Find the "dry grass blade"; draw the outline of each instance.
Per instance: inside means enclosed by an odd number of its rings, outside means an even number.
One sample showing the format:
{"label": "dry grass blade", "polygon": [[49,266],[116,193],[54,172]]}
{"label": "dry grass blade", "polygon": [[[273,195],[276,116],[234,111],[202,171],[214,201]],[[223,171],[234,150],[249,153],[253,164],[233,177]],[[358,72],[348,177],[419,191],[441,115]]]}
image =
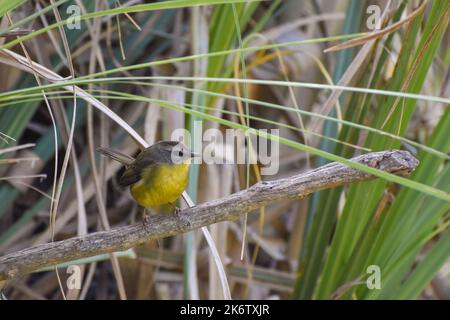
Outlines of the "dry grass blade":
{"label": "dry grass blade", "polygon": [[24,144],[16,146],[0,149],[0,155],[11,152],[13,152],[24,149],[29,148],[31,148],[35,146],[35,144],[33,143],[26,143],[28,144]]}
{"label": "dry grass blade", "polygon": [[[82,235],[87,233],[86,212],[82,195],[81,177],[74,149],[72,148],[77,110],[77,101],[75,93],[73,95],[73,100],[74,108],[70,130],[67,130],[67,122],[65,118],[63,109],[61,110],[64,126],[69,133],[66,145],[66,149],[57,187],[54,198],[54,202],[51,203],[50,218],[50,226],[52,241],[54,237],[54,228],[58,207],[69,159],[69,157],[72,161],[76,183],[76,191],[78,203],[78,233]],[[72,80],[75,76],[75,73],[72,59],[66,35],[63,26],[59,26],[59,30],[63,43],[70,73]],[[61,293],[64,299],[68,298],[72,299],[77,297],[79,291],[69,289],[67,295],[64,292],[58,269],[55,267],[56,274]],[[53,12],[55,17],[58,22],[61,22],[61,18],[58,9],[55,5],[54,0],[49,0],[53,6]],[[28,58],[30,66],[33,62]],[[83,274],[84,268],[81,269],[81,274]],[[56,43],[54,47],[58,47]]]}
{"label": "dry grass blade", "polygon": [[375,40],[396,31],[406,24],[410,22],[420,14],[422,13],[426,5],[426,1],[423,1],[421,5],[416,9],[412,13],[402,20],[380,30],[375,31],[363,36],[353,39],[347,41],[337,45],[331,47],[324,50],[326,53],[338,51],[345,49],[350,48],[357,46],[362,45],[371,40]]}
{"label": "dry grass blade", "polygon": [[46,179],[47,177],[47,175],[45,174],[36,174],[34,175],[22,175],[6,176],[0,177],[0,181],[4,181],[18,179],[24,179],[35,178]]}
{"label": "dry grass blade", "polygon": [[[94,184],[96,191],[96,199],[97,205],[100,215],[100,220],[104,230],[110,230],[110,226],[106,210],[106,207],[103,195],[100,176],[97,167],[94,151],[94,135],[93,112],[91,104],[88,104],[87,109],[87,128],[88,150]],[[99,48],[98,41],[101,26],[100,19],[96,19],[89,29],[93,44],[90,58],[89,69],[89,73],[95,73],[96,62],[104,72],[104,65],[103,57]],[[110,254],[110,259],[120,298],[123,300],[127,299],[123,278],[118,259],[114,254]],[[92,85],[90,83],[89,90],[92,90]]]}

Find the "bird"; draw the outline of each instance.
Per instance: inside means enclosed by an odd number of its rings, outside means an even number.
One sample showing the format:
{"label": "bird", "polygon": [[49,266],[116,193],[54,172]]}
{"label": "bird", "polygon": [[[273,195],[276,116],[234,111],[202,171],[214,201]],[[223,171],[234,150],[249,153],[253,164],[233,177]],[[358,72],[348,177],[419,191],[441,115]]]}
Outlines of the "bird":
{"label": "bird", "polygon": [[[160,141],[141,151],[135,158],[117,151],[104,147],[97,148],[98,152],[114,160],[119,162],[125,166],[125,170],[119,179],[118,184],[122,187],[130,187],[130,191],[133,198],[140,206],[146,208],[169,204],[175,209],[175,213],[179,214],[180,209],[174,204],[186,188],[188,183],[189,169],[192,158],[198,155],[192,151],[182,143],[177,141]],[[148,217],[144,213],[144,220]]]}

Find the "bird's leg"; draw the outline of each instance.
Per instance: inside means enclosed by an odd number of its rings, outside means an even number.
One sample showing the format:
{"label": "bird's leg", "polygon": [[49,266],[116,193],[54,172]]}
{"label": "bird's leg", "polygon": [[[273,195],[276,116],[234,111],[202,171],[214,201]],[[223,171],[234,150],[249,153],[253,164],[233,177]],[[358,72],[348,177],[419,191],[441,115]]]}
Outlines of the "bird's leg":
{"label": "bird's leg", "polygon": [[175,203],[169,202],[169,205],[174,209],[174,213],[178,218],[180,215],[181,209],[174,204]]}
{"label": "bird's leg", "polygon": [[144,226],[147,226],[148,225],[150,216],[148,212],[147,213],[147,208],[144,208],[143,213],[143,218],[142,222]]}

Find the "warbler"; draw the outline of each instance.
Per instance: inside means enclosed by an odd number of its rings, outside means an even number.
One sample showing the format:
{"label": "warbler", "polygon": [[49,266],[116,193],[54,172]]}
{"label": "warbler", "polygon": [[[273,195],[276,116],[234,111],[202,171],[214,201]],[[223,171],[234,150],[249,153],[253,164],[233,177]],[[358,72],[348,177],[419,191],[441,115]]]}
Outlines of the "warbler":
{"label": "warbler", "polygon": [[138,204],[144,207],[153,207],[168,204],[175,208],[177,214],[179,210],[174,204],[186,188],[188,181],[188,175],[191,159],[197,155],[180,142],[174,141],[160,141],[138,153],[136,158],[127,155],[117,151],[102,147],[97,148],[97,151],[119,162],[125,166],[125,170],[119,180],[119,185],[123,187],[130,186],[131,195]]}

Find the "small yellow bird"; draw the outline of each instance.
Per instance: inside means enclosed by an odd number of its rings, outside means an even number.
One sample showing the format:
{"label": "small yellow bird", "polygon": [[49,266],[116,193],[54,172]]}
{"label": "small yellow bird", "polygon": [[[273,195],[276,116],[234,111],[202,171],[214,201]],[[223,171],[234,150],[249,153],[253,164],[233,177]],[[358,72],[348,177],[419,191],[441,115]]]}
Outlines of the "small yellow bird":
{"label": "small yellow bird", "polygon": [[176,141],[160,141],[145,149],[139,153],[135,159],[120,152],[101,147],[96,149],[101,153],[123,164],[126,169],[119,180],[119,185],[123,187],[130,186],[130,190],[133,197],[138,204],[144,207],[152,207],[169,204],[175,208],[178,213],[178,209],[174,204],[186,188],[188,181],[188,173],[191,159],[197,155],[181,143]]}

